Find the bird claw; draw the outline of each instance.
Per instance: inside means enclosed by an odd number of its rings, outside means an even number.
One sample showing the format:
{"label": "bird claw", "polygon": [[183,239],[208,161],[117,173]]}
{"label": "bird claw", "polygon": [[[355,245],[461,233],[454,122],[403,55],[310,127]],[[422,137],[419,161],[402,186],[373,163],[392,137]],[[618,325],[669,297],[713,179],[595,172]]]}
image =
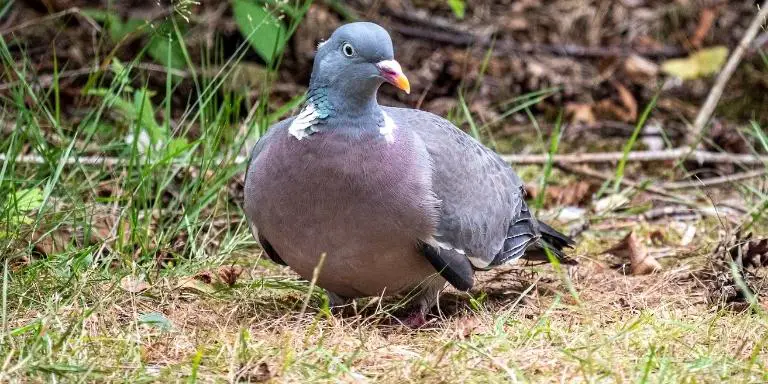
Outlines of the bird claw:
{"label": "bird claw", "polygon": [[416,310],[407,316],[405,319],[401,320],[402,324],[412,329],[418,329],[422,327],[427,324],[427,321],[424,313],[420,310]]}

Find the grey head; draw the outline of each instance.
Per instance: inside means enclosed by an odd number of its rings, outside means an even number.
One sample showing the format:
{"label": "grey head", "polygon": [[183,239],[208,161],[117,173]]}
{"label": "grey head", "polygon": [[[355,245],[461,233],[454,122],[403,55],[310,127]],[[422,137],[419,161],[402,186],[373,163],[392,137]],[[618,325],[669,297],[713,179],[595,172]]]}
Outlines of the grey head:
{"label": "grey head", "polygon": [[[292,132],[299,128],[306,130],[316,123],[329,122],[335,119],[347,120],[377,118],[381,114],[376,98],[377,91],[384,82],[390,83],[406,92],[410,92],[410,85],[399,64],[395,61],[392,41],[386,30],[376,24],[368,22],[357,22],[344,25],[335,30],[329,39],[319,44],[313,67],[308,96],[308,105],[297,117]],[[306,133],[311,134],[314,129]]]}

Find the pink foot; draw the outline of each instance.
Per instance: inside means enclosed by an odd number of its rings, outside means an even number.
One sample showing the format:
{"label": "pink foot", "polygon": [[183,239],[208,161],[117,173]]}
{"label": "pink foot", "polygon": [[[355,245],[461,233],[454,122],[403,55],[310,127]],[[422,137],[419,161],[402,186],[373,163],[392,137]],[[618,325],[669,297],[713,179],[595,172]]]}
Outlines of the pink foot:
{"label": "pink foot", "polygon": [[410,328],[414,329],[418,329],[424,326],[427,322],[424,314],[422,311],[416,310],[409,315],[404,319],[402,321],[403,324]]}

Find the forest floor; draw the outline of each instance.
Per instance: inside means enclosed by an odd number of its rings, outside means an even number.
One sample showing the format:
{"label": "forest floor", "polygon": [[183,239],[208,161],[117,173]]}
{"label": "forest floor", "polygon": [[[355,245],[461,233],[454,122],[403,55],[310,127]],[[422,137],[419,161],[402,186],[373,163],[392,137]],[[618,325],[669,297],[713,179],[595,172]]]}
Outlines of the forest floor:
{"label": "forest floor", "polygon": [[[239,31],[229,1],[207,1],[174,18],[158,2],[126,1],[110,7],[97,1],[46,0],[0,5],[0,276],[0,382],[768,382],[768,218],[768,134],[768,32],[761,27],[729,80],[706,131],[697,131],[694,123],[724,61],[738,45],[758,11],[754,1],[481,1],[468,3],[461,19],[446,0],[323,1],[309,7],[273,76]],[[421,108],[445,116],[506,157],[528,185],[528,195],[537,215],[575,238],[574,265],[520,263],[477,274],[478,283],[469,294],[447,290],[424,328],[413,331],[397,322],[398,300],[363,299],[344,316],[330,313],[322,291],[264,258],[242,215],[244,157],[268,123],[294,114],[307,84],[315,46],[344,20],[375,20],[392,32],[396,53],[414,88],[410,96],[382,87],[381,103]],[[161,34],[119,32],[137,19],[150,19],[150,30],[183,31],[186,67],[160,61],[174,50],[152,42]],[[700,140],[699,157],[671,157],[670,151]]]}

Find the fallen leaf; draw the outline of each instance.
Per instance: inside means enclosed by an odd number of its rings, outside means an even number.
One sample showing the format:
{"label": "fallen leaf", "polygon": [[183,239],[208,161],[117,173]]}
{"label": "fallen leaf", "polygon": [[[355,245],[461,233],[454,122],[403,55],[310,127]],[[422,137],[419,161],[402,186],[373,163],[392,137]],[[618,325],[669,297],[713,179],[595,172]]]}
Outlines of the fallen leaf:
{"label": "fallen leaf", "polygon": [[693,240],[697,231],[696,226],[694,225],[687,225],[687,227],[681,239],[680,244],[682,246],[688,246]]}
{"label": "fallen leaf", "polygon": [[596,118],[591,104],[579,103],[567,103],[565,109],[567,116],[570,116],[570,120],[572,124],[579,124],[592,125],[596,123]]}
{"label": "fallen leaf", "polygon": [[33,241],[37,240],[34,245],[34,251],[45,256],[51,256],[62,252],[66,250],[66,246],[72,241],[72,232],[63,226],[59,226],[47,234],[40,230],[33,232],[32,237]]}
{"label": "fallen leaf", "polygon": [[213,281],[213,275],[210,271],[206,270],[204,271],[199,272],[195,275],[195,279],[199,280],[207,284],[211,284]]}
{"label": "fallen leaf", "polygon": [[624,71],[631,82],[643,84],[647,83],[658,75],[659,70],[659,66],[655,63],[647,59],[637,55],[631,55],[624,61],[623,66]]}
{"label": "fallen leaf", "polygon": [[630,122],[634,122],[637,118],[638,109],[637,102],[634,97],[631,93],[625,86],[620,83],[614,81],[612,83],[615,88],[619,94],[619,98],[625,108],[626,116],[626,121]]}
{"label": "fallen leaf", "polygon": [[176,284],[175,289],[182,289],[200,292],[203,293],[211,293],[215,291],[215,290],[211,285],[207,284],[193,276],[194,277],[187,277],[180,279],[178,283]]}
{"label": "fallen leaf", "polygon": [[630,200],[625,195],[620,193],[616,193],[605,197],[601,199],[594,203],[594,208],[596,213],[601,214],[607,213],[615,210],[622,207],[627,204]]}
{"label": "fallen leaf", "polygon": [[158,328],[164,331],[170,331],[173,327],[171,321],[162,314],[157,312],[153,312],[149,313],[141,314],[138,319],[138,323],[147,325]]}
{"label": "fallen leaf", "polygon": [[261,362],[255,365],[250,365],[248,364],[244,365],[238,370],[237,375],[239,379],[238,381],[255,382],[263,382],[267,381],[272,378],[272,375],[268,365],[266,362]]}
{"label": "fallen leaf", "polygon": [[[577,206],[585,202],[590,196],[593,190],[592,185],[584,180],[561,186],[548,186],[546,190],[546,200],[548,204],[554,204],[558,206]],[[526,184],[525,189],[526,195],[531,198],[536,198],[539,192],[538,186],[531,184]]]}
{"label": "fallen leaf", "polygon": [[632,275],[643,275],[662,270],[662,267],[654,257],[650,255],[647,249],[641,240],[637,236],[632,230],[625,238],[605,252],[615,256],[629,259],[630,263],[630,271]]}
{"label": "fallen leaf", "polygon": [[556,220],[562,222],[569,222],[579,220],[585,217],[586,213],[586,209],[578,207],[572,206],[566,206],[559,210]]}
{"label": "fallen leaf", "polygon": [[715,9],[711,8],[703,8],[700,12],[697,27],[691,39],[691,43],[695,48],[700,48],[706,36],[710,31],[714,23],[716,17],[716,13]]}
{"label": "fallen leaf", "polygon": [[730,247],[728,251],[732,259],[742,266],[756,268],[768,266],[768,238],[752,239],[752,233],[748,233],[744,236],[736,235],[736,239],[735,244]]}
{"label": "fallen leaf", "polygon": [[479,326],[480,322],[474,317],[464,317],[459,320],[456,328],[457,334],[460,339],[465,340],[469,338]]}
{"label": "fallen leaf", "polygon": [[692,54],[686,58],[666,60],[661,67],[662,71],[668,74],[675,76],[684,80],[694,79],[711,75],[720,71],[728,56],[728,48],[724,46],[715,46],[715,47],[703,49]]}
{"label": "fallen leaf", "polygon": [[651,232],[649,236],[652,242],[657,245],[661,245],[665,243],[665,236],[663,232],[659,230],[653,230],[655,231]]}
{"label": "fallen leaf", "polygon": [[140,293],[150,288],[149,284],[145,281],[144,276],[139,276],[125,275],[120,281],[120,285],[123,290],[133,293]]}
{"label": "fallen leaf", "polygon": [[230,266],[223,266],[219,268],[217,272],[220,279],[225,283],[231,287],[234,285],[239,277],[243,272],[243,268],[239,266],[234,265]]}

